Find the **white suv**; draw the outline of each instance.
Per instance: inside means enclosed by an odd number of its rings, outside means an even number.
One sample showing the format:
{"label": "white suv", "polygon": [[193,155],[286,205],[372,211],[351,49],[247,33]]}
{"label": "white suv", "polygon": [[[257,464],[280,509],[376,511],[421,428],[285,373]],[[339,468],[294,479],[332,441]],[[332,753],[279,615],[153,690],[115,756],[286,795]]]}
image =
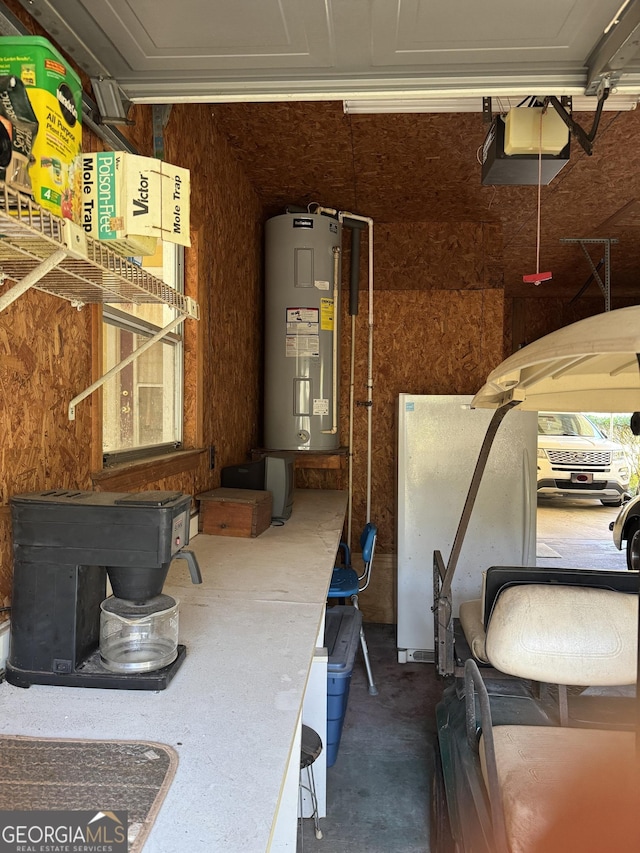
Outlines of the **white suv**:
{"label": "white suv", "polygon": [[538,417],[537,487],[539,496],[556,496],[599,499],[603,505],[620,506],[629,489],[630,468],[623,446],[609,439],[585,415],[578,413],[539,412]]}

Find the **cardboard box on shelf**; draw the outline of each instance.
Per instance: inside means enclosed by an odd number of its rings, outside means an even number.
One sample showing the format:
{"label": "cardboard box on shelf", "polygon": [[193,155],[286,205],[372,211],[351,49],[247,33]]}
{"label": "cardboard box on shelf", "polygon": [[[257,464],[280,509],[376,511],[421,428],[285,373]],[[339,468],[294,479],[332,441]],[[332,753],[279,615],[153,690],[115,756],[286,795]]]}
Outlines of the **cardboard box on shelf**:
{"label": "cardboard box on shelf", "polygon": [[11,148],[0,172],[0,179],[19,191],[32,194],[36,202],[58,216],[74,219],[79,215],[81,180],[76,170],[77,158],[81,152],[82,138],[81,120],[82,90],[79,77],[47,39],[34,36],[0,37],[0,113],[5,144],[10,139]]}
{"label": "cardboard box on shelf", "polygon": [[126,254],[153,254],[156,241],[160,239],[188,246],[190,242],[189,224],[190,178],[188,170],[159,160],[121,152],[100,152],[82,155],[82,200],[81,223],[86,232],[95,239],[108,240],[116,251]]}

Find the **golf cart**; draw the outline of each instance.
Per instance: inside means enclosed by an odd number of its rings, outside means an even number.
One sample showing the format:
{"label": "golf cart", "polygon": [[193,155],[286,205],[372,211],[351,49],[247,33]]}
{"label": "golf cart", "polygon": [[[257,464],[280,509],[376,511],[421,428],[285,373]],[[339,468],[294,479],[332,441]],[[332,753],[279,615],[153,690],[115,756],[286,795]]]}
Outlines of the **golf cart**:
{"label": "golf cart", "polygon": [[[436,711],[439,749],[434,782],[431,850],[463,853],[536,853],[556,849],[551,842],[553,832],[564,841],[557,849],[585,851],[577,841],[580,829],[589,826],[593,839],[605,825],[611,844],[587,849],[640,850],[640,821],[634,811],[640,803],[640,704],[637,699],[639,611],[639,572],[505,566],[477,566],[484,579],[480,600],[453,602],[452,583],[473,506],[496,432],[512,407],[527,411],[633,411],[640,407],[640,305],[590,317],[538,340],[508,358],[490,374],[471,406],[495,410],[479,455],[447,564],[438,550],[434,554],[434,595],[436,667],[447,685]],[[614,791],[617,807],[633,815],[633,829],[623,831],[623,847],[614,832],[624,824],[609,806]],[[579,800],[583,783],[582,812],[574,812],[562,799],[574,791]]]}
{"label": "golf cart", "polygon": [[[610,524],[610,529],[613,533],[613,540],[616,547],[621,551],[625,541],[626,545],[626,557],[628,570],[638,570],[640,566],[640,493],[633,498],[624,505],[614,522]],[[640,434],[640,413],[634,413],[631,420],[633,434]]]}

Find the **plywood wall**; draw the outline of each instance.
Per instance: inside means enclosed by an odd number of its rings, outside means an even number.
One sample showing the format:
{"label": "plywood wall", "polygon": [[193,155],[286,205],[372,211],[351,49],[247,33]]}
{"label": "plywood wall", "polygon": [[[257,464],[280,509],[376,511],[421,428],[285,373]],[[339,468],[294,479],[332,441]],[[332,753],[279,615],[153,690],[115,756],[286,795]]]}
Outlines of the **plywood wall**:
{"label": "plywood wall", "polygon": [[258,444],[261,417],[262,329],[263,284],[262,280],[261,207],[255,193],[225,138],[218,132],[212,108],[208,105],[173,106],[166,132],[167,159],[186,166],[191,170],[192,228],[197,234],[198,252],[192,263],[197,263],[198,293],[203,315],[197,331],[201,349],[198,368],[192,361],[192,367],[201,371],[200,417],[194,408],[191,412],[190,423],[202,422],[202,446],[216,448],[216,468],[210,472],[208,452],[193,476],[189,491],[194,494],[219,486],[219,470],[224,465],[247,460],[250,449]]}
{"label": "plywood wall", "polygon": [[[216,447],[217,467],[210,471],[208,452],[168,476],[158,476],[157,468],[144,466],[127,477],[125,489],[134,491],[149,488],[176,489],[193,495],[218,485],[220,466],[246,458],[249,448],[257,444],[260,402],[262,277],[259,232],[261,209],[253,190],[212,120],[207,106],[174,107],[166,133],[167,160],[191,169],[194,248],[187,251],[187,292],[200,300],[202,321],[187,321],[187,372],[186,439],[191,446]],[[91,449],[100,438],[92,427],[92,408],[99,403],[96,394],[79,405],[75,422],[67,421],[68,400],[92,383],[92,308],[79,312],[64,300],[34,291],[20,298],[0,316],[0,504],[0,607],[10,599],[12,569],[8,501],[13,494],[52,487],[119,489],[118,480],[103,480],[94,463],[101,453]],[[135,109],[136,123],[130,133],[142,153],[151,153],[151,108]],[[102,143],[85,133],[85,150],[96,150]]]}
{"label": "plywood wall", "polygon": [[[379,554],[393,554],[396,550],[396,494],[397,402],[399,393],[432,394],[469,394],[477,390],[486,374],[502,357],[503,293],[495,290],[380,291],[376,296],[375,306],[372,422],[373,430],[371,517],[379,526]],[[354,427],[354,531],[359,532],[364,523],[366,502],[366,409],[357,408]],[[366,397],[367,347],[366,315],[359,315],[357,327],[356,375],[357,400]],[[385,589],[380,590],[381,604],[393,600],[395,579],[391,576]],[[385,621],[394,621],[394,614],[387,612]],[[368,607],[364,598],[363,607],[366,616]]]}
{"label": "plywood wall", "polygon": [[[508,300],[511,306],[513,336],[512,351],[558,329],[577,321],[604,311],[604,298],[596,285],[592,284],[589,292],[578,298],[570,300],[555,297],[551,294],[545,299],[534,297]],[[612,309],[621,308],[638,303],[635,299],[616,297],[614,291],[611,302]]]}

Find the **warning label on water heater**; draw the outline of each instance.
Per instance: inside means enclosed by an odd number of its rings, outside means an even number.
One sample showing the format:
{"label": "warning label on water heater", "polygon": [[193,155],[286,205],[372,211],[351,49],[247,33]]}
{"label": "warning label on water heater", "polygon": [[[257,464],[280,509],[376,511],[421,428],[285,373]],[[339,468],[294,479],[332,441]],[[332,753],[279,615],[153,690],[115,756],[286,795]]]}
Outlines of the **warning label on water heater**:
{"label": "warning label on water heater", "polygon": [[333,331],[334,327],[334,300],[330,298],[321,298],[321,329],[324,331]]}
{"label": "warning label on water heater", "polygon": [[294,307],[286,309],[286,315],[287,329],[290,324],[306,324],[313,323],[317,324],[319,319],[319,312],[318,308]]}
{"label": "warning label on water heater", "polygon": [[294,358],[305,357],[319,358],[319,309],[295,307],[286,309],[286,317],[285,356]]}
{"label": "warning label on water heater", "polygon": [[319,357],[319,337],[316,335],[286,335],[286,346],[285,357],[311,357],[315,358]]}

